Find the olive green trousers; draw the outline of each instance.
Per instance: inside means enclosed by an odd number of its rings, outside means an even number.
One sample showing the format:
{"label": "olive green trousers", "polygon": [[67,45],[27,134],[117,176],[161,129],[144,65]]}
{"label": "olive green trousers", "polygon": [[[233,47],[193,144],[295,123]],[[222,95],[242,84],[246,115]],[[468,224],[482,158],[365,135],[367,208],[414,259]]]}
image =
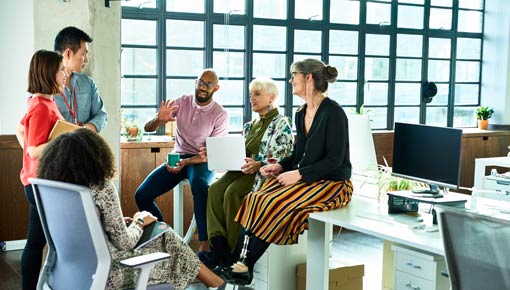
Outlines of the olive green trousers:
{"label": "olive green trousers", "polygon": [[241,228],[240,224],[234,221],[241,204],[244,198],[250,191],[253,185],[255,174],[244,174],[239,171],[229,171],[219,179],[209,186],[206,216],[207,214],[207,227],[209,239],[216,236],[224,236],[228,241],[231,251],[235,248],[239,232]]}

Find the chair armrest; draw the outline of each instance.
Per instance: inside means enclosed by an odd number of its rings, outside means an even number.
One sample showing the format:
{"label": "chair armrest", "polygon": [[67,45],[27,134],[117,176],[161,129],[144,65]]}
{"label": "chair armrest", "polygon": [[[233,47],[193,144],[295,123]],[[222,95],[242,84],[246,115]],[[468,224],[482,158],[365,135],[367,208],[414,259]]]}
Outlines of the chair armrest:
{"label": "chair armrest", "polygon": [[170,258],[170,254],[161,252],[157,252],[155,253],[147,254],[134,257],[123,260],[120,261],[120,264],[126,267],[134,268],[138,268],[146,264],[155,263],[156,263],[162,260]]}
{"label": "chair armrest", "polygon": [[146,290],[150,272],[155,265],[163,260],[171,258],[170,257],[169,253],[158,252],[134,257],[123,260],[120,261],[120,264],[126,267],[133,268],[138,268],[140,269],[136,284],[135,290]]}

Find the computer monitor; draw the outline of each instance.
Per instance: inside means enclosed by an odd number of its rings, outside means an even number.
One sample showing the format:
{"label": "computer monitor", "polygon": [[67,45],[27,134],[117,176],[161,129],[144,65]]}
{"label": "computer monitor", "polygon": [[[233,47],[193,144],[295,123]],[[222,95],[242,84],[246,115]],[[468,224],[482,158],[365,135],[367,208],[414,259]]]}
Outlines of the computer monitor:
{"label": "computer monitor", "polygon": [[453,128],[403,123],[395,123],[393,156],[392,175],[426,183],[430,186],[428,190],[415,191],[421,193],[439,194],[439,186],[456,189],[459,187],[462,138],[462,130]]}
{"label": "computer monitor", "polygon": [[370,120],[367,115],[351,114],[347,114],[348,119],[349,137],[349,146],[350,160],[353,174],[372,175],[372,172],[377,173],[378,167],[373,137],[370,124]]}

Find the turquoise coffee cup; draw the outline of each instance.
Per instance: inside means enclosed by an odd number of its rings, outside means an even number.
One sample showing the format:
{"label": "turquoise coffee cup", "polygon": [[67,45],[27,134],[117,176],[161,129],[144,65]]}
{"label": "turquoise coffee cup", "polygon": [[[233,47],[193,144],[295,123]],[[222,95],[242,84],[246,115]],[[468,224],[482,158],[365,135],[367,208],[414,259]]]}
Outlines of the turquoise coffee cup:
{"label": "turquoise coffee cup", "polygon": [[177,162],[181,161],[180,160],[180,153],[176,153],[172,152],[167,154],[167,162],[169,166],[175,167]]}

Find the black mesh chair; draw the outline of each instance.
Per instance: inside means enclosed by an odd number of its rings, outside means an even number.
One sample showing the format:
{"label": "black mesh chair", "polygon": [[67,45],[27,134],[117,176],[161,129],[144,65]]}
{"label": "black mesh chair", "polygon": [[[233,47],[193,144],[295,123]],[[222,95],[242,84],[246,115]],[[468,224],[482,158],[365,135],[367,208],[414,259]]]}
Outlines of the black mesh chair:
{"label": "black mesh chair", "polygon": [[478,290],[482,289],[495,290],[510,289],[510,221],[477,214],[457,209],[445,207],[437,207],[440,230],[443,240],[447,264],[452,290]]}

